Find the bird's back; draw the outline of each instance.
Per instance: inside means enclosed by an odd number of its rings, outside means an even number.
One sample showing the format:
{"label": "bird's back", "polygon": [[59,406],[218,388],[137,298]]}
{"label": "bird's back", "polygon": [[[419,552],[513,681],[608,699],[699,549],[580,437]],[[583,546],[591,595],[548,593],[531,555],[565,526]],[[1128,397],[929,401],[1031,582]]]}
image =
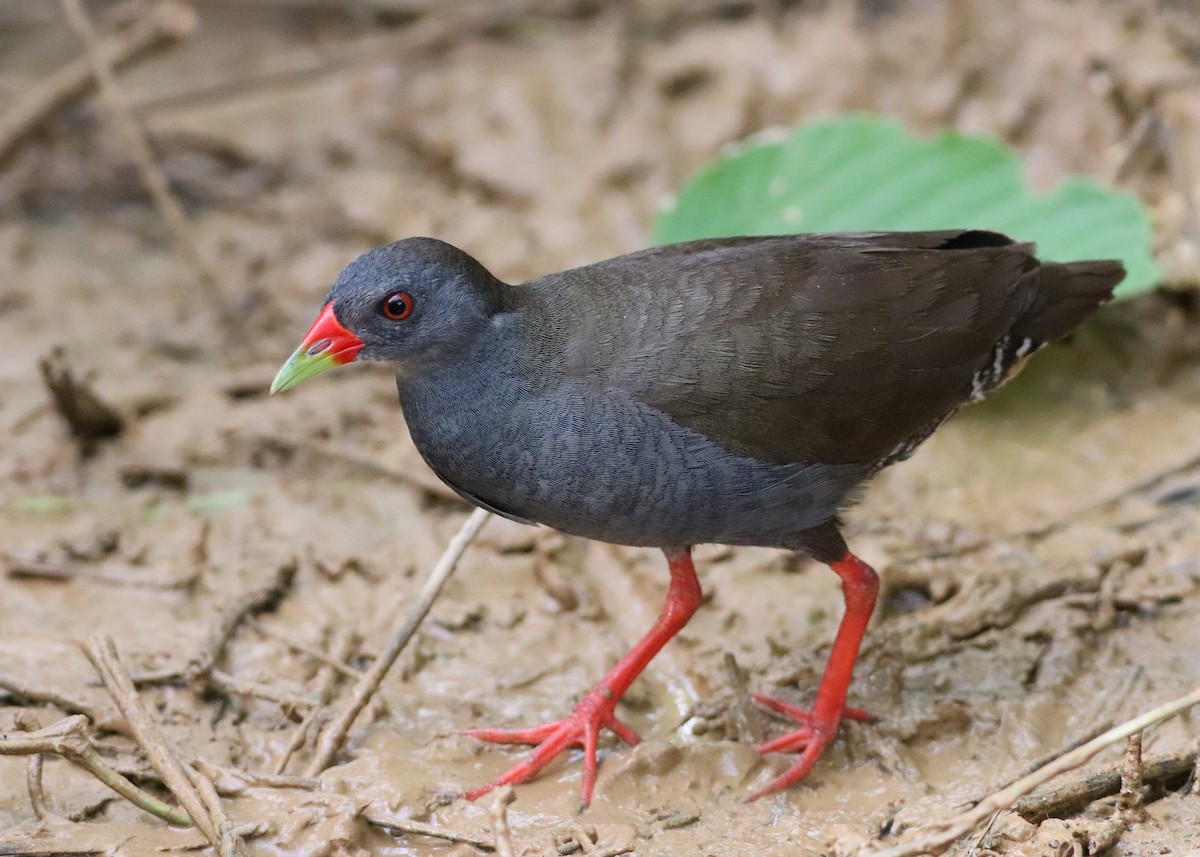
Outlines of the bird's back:
{"label": "bird's back", "polygon": [[529,347],[555,353],[555,373],[577,383],[632,396],[734,452],[773,462],[877,463],[929,431],[957,407],[1001,383],[1020,360],[1039,345],[1065,335],[1110,295],[1124,271],[1118,262],[1040,263],[1029,246],[988,231],[828,234],[701,241],[650,249],[530,282],[519,288],[541,334]]}

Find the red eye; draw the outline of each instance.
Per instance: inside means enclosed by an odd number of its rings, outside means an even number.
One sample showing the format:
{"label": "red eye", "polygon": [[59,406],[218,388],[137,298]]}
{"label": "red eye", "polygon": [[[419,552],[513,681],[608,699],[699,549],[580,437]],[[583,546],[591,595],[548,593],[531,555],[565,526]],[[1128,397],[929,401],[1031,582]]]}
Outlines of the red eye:
{"label": "red eye", "polygon": [[381,312],[387,319],[398,321],[403,320],[410,316],[414,308],[413,298],[407,292],[394,292],[386,297],[381,305]]}

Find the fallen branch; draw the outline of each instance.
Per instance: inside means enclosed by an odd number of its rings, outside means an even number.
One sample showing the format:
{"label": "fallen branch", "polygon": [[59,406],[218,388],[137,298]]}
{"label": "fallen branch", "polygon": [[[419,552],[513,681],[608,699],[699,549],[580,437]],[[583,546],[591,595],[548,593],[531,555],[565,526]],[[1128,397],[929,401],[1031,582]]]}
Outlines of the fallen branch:
{"label": "fallen branch", "polygon": [[724,656],[723,664],[728,681],[733,691],[733,700],[732,713],[736,733],[735,738],[740,741],[749,741],[756,745],[762,744],[766,736],[758,710],[751,702],[752,698],[748,688],[745,674],[737,662],[733,653],[727,651]]}
{"label": "fallen branch", "polygon": [[218,274],[206,259],[191,234],[183,208],[172,192],[166,174],[156,160],[144,130],[139,123],[127,96],[117,83],[112,65],[80,0],[60,0],[70,26],[83,43],[102,97],[126,140],[126,144],[144,185],[159,213],[177,245],[193,268],[198,282],[215,306],[226,307],[220,291]]}
{"label": "fallen branch", "polygon": [[[86,737],[87,719],[81,715],[72,715],[44,729],[17,736],[0,736],[0,755],[32,755],[53,754],[61,756],[90,774],[136,806],[174,825],[189,826],[193,823],[189,815],[143,791],[106,763],[92,746]],[[34,807],[40,818],[45,818],[44,798],[41,811]],[[31,798],[35,794],[31,788]]]}
{"label": "fallen branch", "polygon": [[[335,632],[327,662],[318,670],[315,680],[318,704],[306,715],[294,731],[288,743],[279,755],[273,768],[275,775],[283,775],[292,756],[304,744],[313,725],[331,700],[337,684],[338,673],[333,666],[349,659],[361,643],[361,636],[357,632],[343,631]],[[355,671],[354,676],[359,679],[362,675]]]}
{"label": "fallen branch", "polygon": [[498,857],[514,857],[514,851],[510,829],[507,817],[507,807],[515,801],[515,792],[511,785],[506,784],[497,791],[491,803],[489,811],[493,828],[495,840],[494,849]]}
{"label": "fallen branch", "polygon": [[240,696],[267,701],[276,704],[286,712],[293,712],[301,716],[314,708],[316,704],[313,699],[278,692],[272,688],[254,681],[239,678],[219,670],[211,670],[207,678],[207,683],[211,688],[227,695]]}
{"label": "fallen branch", "polygon": [[[24,138],[36,131],[56,110],[87,93],[96,83],[95,69],[89,57],[81,57],[68,64],[31,92],[0,118],[0,164]],[[197,16],[191,7],[174,0],[167,0],[156,5],[120,33],[103,41],[98,49],[108,68],[119,68],[150,49],[164,43],[180,40],[196,30]]]}
{"label": "fallen branch", "polygon": [[[1039,789],[1016,801],[1011,808],[1031,823],[1063,813],[1117,793],[1121,790],[1122,763],[1115,763],[1104,767],[1076,771],[1052,788]],[[1184,778],[1200,758],[1200,753],[1194,749],[1145,757],[1141,772],[1143,783],[1157,785]]]}
{"label": "fallen branch", "polygon": [[[256,619],[249,619],[245,624],[259,634],[282,643],[296,652],[313,659],[339,673],[345,677],[356,680],[361,678],[362,672],[346,663],[351,656],[352,652],[348,651],[339,658],[335,650],[328,654],[316,648],[268,627]],[[336,643],[331,649],[340,649]],[[353,648],[357,648],[357,642]],[[319,677],[324,674],[318,673]]]}
{"label": "fallen branch", "polygon": [[[35,753],[30,755],[27,767],[27,788],[31,806],[38,821],[43,823],[51,813],[48,809],[43,786],[43,770],[45,753]],[[18,712],[15,718],[15,726],[27,733],[34,733],[40,731],[41,726],[31,712],[22,710]]]}
{"label": "fallen branch", "polygon": [[194,681],[205,679],[212,673],[226,646],[244,620],[258,612],[271,609],[283,598],[294,581],[298,568],[297,562],[293,559],[276,569],[274,576],[261,586],[240,594],[233,598],[221,609],[200,650],[182,666],[154,673],[139,675],[136,680],[137,685],[169,682],[181,680]]}
{"label": "fallen branch", "polygon": [[417,629],[467,548],[491,515],[487,510],[475,509],[452,539],[410,608],[390,633],[387,645],[355,686],[352,696],[342,710],[321,733],[314,755],[306,771],[307,776],[317,776],[328,767],[344,742],[354,721],[376,692],[381,682]]}
{"label": "fallen branch", "polygon": [[[968,834],[997,811],[1009,809],[1021,798],[1058,775],[1082,766],[1102,750],[1126,739],[1130,736],[1200,703],[1200,687],[1189,693],[1122,724],[1058,758],[1031,774],[982,800],[972,809],[917,830],[908,842],[882,849],[866,852],[870,857],[912,857],[923,854],[939,853],[959,838]],[[1118,766],[1118,789],[1120,777]]]}
{"label": "fallen branch", "polygon": [[128,725],[122,720],[118,719],[90,704],[49,689],[35,688],[9,676],[0,674],[0,690],[5,692],[27,703],[51,705],[69,714],[83,715],[99,729],[120,734],[131,734]]}
{"label": "fallen branch", "polygon": [[238,834],[235,827],[226,814],[213,782],[205,774],[198,771],[191,765],[183,764],[184,771],[203,803],[218,837],[218,841],[214,843],[219,857],[238,857]]}
{"label": "fallen branch", "polygon": [[87,380],[78,379],[66,363],[65,354],[61,348],[55,348],[49,355],[39,361],[39,368],[44,384],[51,396],[56,411],[63,419],[86,456],[94,450],[97,442],[103,439],[115,437],[121,433],[124,427],[124,420],[116,410],[97,395]]}
{"label": "fallen branch", "polygon": [[196,575],[191,574],[184,578],[156,580],[145,576],[148,569],[133,565],[104,563],[96,566],[76,561],[51,561],[10,554],[0,554],[0,560],[4,562],[6,576],[13,579],[35,579],[51,581],[83,580],[92,583],[125,587],[161,590],[174,590],[186,588],[194,582]]}
{"label": "fallen branch", "polygon": [[0,839],[0,853],[10,857],[75,857],[75,855],[87,855],[111,853],[114,846],[121,844],[108,842],[101,843],[87,841],[79,843],[65,843],[58,837],[42,842],[32,839],[19,840],[7,837]]}
{"label": "fallen branch", "polygon": [[193,785],[181,762],[171,751],[160,729],[143,706],[133,682],[121,661],[111,637],[95,637],[90,640],[84,651],[95,667],[117,706],[129,724],[134,738],[165,785],[185,809],[195,825],[214,848],[219,847],[221,838],[202,798]]}
{"label": "fallen branch", "polygon": [[424,823],[396,817],[389,813],[369,805],[361,812],[361,817],[371,825],[396,833],[429,837],[457,843],[463,843],[485,851],[494,851],[496,847],[493,842],[482,837],[450,830]]}

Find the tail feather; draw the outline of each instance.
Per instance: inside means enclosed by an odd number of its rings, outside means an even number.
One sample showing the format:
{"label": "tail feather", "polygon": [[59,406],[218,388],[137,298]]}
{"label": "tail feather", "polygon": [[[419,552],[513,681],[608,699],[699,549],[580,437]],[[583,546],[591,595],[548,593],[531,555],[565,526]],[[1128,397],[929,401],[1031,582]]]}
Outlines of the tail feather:
{"label": "tail feather", "polygon": [[1125,276],[1125,269],[1121,262],[1113,260],[1101,260],[1064,263],[1043,263],[1030,274],[1039,280],[1039,296],[1030,309],[1013,328],[1014,332],[1040,343],[1050,342],[1066,336],[1099,306],[1111,298],[1113,290]]}

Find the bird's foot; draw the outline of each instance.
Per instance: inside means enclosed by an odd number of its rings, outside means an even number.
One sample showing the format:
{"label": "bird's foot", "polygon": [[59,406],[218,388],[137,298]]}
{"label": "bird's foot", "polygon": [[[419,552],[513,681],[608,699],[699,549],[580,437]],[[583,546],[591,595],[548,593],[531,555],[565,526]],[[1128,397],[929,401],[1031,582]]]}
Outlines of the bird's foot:
{"label": "bird's foot", "polygon": [[592,797],[597,773],[597,746],[600,729],[607,728],[631,746],[639,743],[640,739],[636,732],[616,718],[614,712],[618,697],[602,684],[590,691],[566,718],[532,728],[511,730],[495,729],[466,730],[464,734],[481,740],[498,743],[515,743],[536,745],[533,753],[527,760],[515,766],[491,783],[465,792],[466,799],[474,800],[502,785],[522,783],[533,777],[569,746],[580,744],[584,747],[582,794],[582,806],[587,808]]}
{"label": "bird's foot", "polygon": [[773,698],[758,694],[752,694],[753,700],[796,721],[801,728],[765,743],[759,747],[760,753],[781,752],[801,752],[800,756],[790,768],[761,790],[751,796],[750,801],[790,787],[809,773],[825,748],[834,738],[841,720],[845,718],[861,721],[871,720],[871,716],[861,709],[845,707],[841,713],[826,717]]}

